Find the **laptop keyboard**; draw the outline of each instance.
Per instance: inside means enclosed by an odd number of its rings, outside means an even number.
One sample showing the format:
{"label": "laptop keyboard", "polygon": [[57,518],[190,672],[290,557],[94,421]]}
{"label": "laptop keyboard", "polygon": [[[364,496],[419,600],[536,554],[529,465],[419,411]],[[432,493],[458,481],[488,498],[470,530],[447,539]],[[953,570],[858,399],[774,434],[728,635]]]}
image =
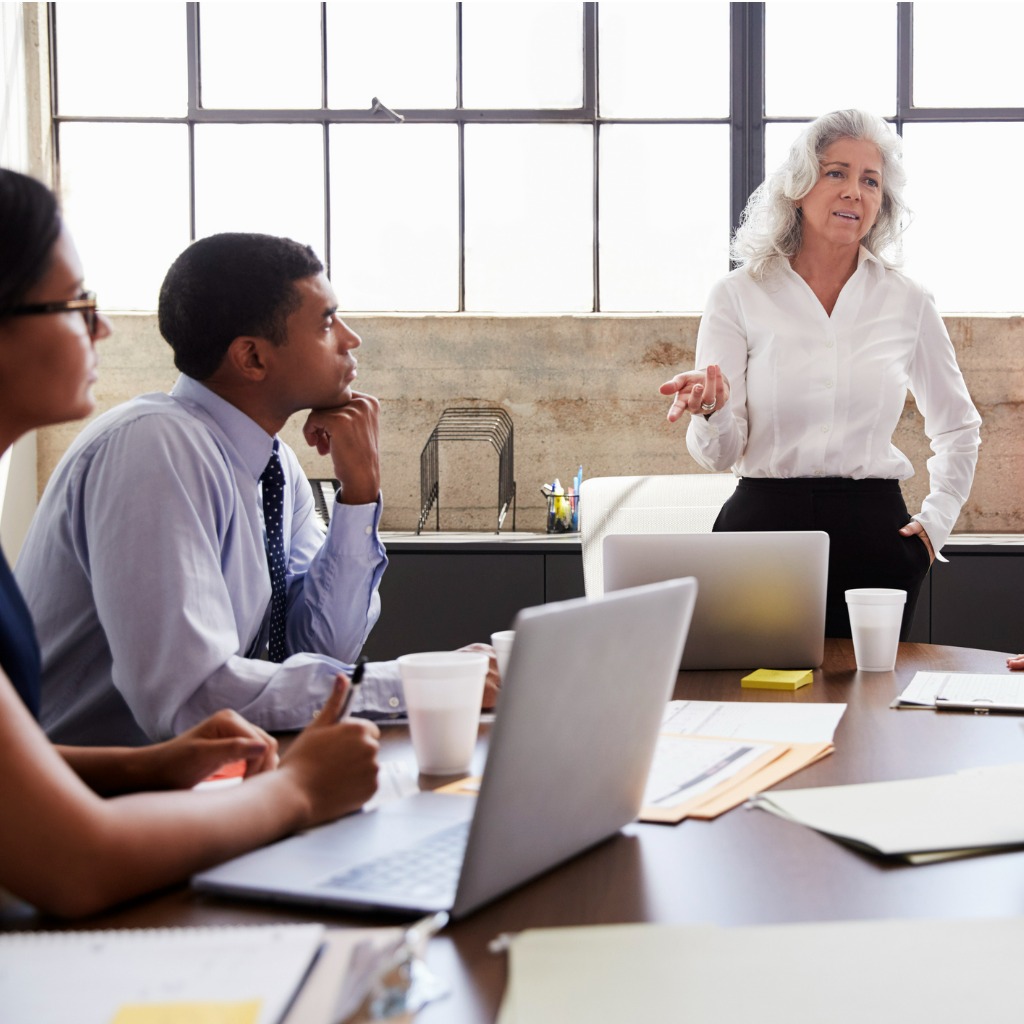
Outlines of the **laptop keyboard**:
{"label": "laptop keyboard", "polygon": [[420,843],[354,867],[323,882],[323,887],[370,893],[401,893],[411,897],[423,898],[453,894],[459,877],[468,835],[469,820],[439,831]]}

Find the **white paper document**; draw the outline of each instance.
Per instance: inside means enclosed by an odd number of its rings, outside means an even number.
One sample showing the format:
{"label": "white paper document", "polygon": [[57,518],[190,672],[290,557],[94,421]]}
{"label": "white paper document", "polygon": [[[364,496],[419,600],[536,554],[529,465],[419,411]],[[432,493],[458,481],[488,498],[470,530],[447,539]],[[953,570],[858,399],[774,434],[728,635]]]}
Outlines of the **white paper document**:
{"label": "white paper document", "polygon": [[837,726],[848,705],[841,703],[793,703],[754,701],[684,701],[670,701],[663,718],[662,731],[682,734],[729,738],[743,738],[788,743],[831,743]]}
{"label": "white paper document", "polygon": [[1024,763],[972,769],[949,775],[908,780],[777,791],[757,794],[749,803],[788,820],[888,856],[902,856],[914,861],[913,855],[955,852],[959,855],[1024,845]]}
{"label": "white paper document", "polygon": [[110,1024],[118,1019],[181,1020],[186,1010],[191,1020],[224,1019],[228,1010],[259,1024],[278,1024],[323,942],[323,925],[299,925],[18,933],[0,935],[0,1016],[5,1021],[38,1024]]}
{"label": "white paper document", "polygon": [[527,930],[511,939],[508,982],[497,1024],[538,1024],[650,1022],[793,1024],[903,1024],[910,1021],[932,1024],[1019,1024],[1022,1015],[1019,987],[1020,952],[1024,945],[1024,918],[992,920],[860,921],[725,928],[711,926],[625,925]]}
{"label": "white paper document", "polygon": [[950,707],[1020,711],[1024,713],[1024,676],[1008,673],[967,673],[917,672],[892,706]]}
{"label": "white paper document", "polygon": [[695,739],[680,740],[678,736],[664,736],[659,737],[643,800],[644,806],[667,806],[678,804],[704,793],[735,775],[773,747],[772,743],[740,742],[727,740]]}

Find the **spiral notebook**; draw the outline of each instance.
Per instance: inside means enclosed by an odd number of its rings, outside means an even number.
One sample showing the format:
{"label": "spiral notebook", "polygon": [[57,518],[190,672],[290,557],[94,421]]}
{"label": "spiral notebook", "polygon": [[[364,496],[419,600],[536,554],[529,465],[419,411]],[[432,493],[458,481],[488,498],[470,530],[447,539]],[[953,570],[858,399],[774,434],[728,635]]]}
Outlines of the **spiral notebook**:
{"label": "spiral notebook", "polygon": [[10,933],[0,934],[0,1015],[6,1024],[143,1024],[209,1021],[218,1024],[277,1024],[282,1020],[316,959],[326,931],[321,924],[301,925]]}

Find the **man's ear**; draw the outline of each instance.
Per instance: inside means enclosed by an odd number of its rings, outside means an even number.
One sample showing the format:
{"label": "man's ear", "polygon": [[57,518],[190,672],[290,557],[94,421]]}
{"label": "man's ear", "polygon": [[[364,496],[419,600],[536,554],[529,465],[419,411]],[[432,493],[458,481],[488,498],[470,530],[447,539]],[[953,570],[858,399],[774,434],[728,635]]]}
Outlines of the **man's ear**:
{"label": "man's ear", "polygon": [[264,380],[267,372],[266,348],[270,344],[266,339],[243,335],[232,339],[225,356],[225,363],[229,365],[232,371],[246,380],[254,382]]}

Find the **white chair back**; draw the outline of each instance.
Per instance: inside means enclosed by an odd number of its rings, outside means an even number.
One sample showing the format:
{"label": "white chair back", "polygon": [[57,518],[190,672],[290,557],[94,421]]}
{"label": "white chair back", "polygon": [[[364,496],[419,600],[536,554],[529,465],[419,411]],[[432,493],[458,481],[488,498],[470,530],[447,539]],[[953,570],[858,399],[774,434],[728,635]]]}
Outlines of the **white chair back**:
{"label": "white chair back", "polygon": [[584,480],[580,490],[579,519],[586,596],[600,596],[603,592],[602,538],[609,533],[709,533],[721,507],[735,489],[738,479],[731,473],[695,473],[689,474],[641,476],[599,477]]}

